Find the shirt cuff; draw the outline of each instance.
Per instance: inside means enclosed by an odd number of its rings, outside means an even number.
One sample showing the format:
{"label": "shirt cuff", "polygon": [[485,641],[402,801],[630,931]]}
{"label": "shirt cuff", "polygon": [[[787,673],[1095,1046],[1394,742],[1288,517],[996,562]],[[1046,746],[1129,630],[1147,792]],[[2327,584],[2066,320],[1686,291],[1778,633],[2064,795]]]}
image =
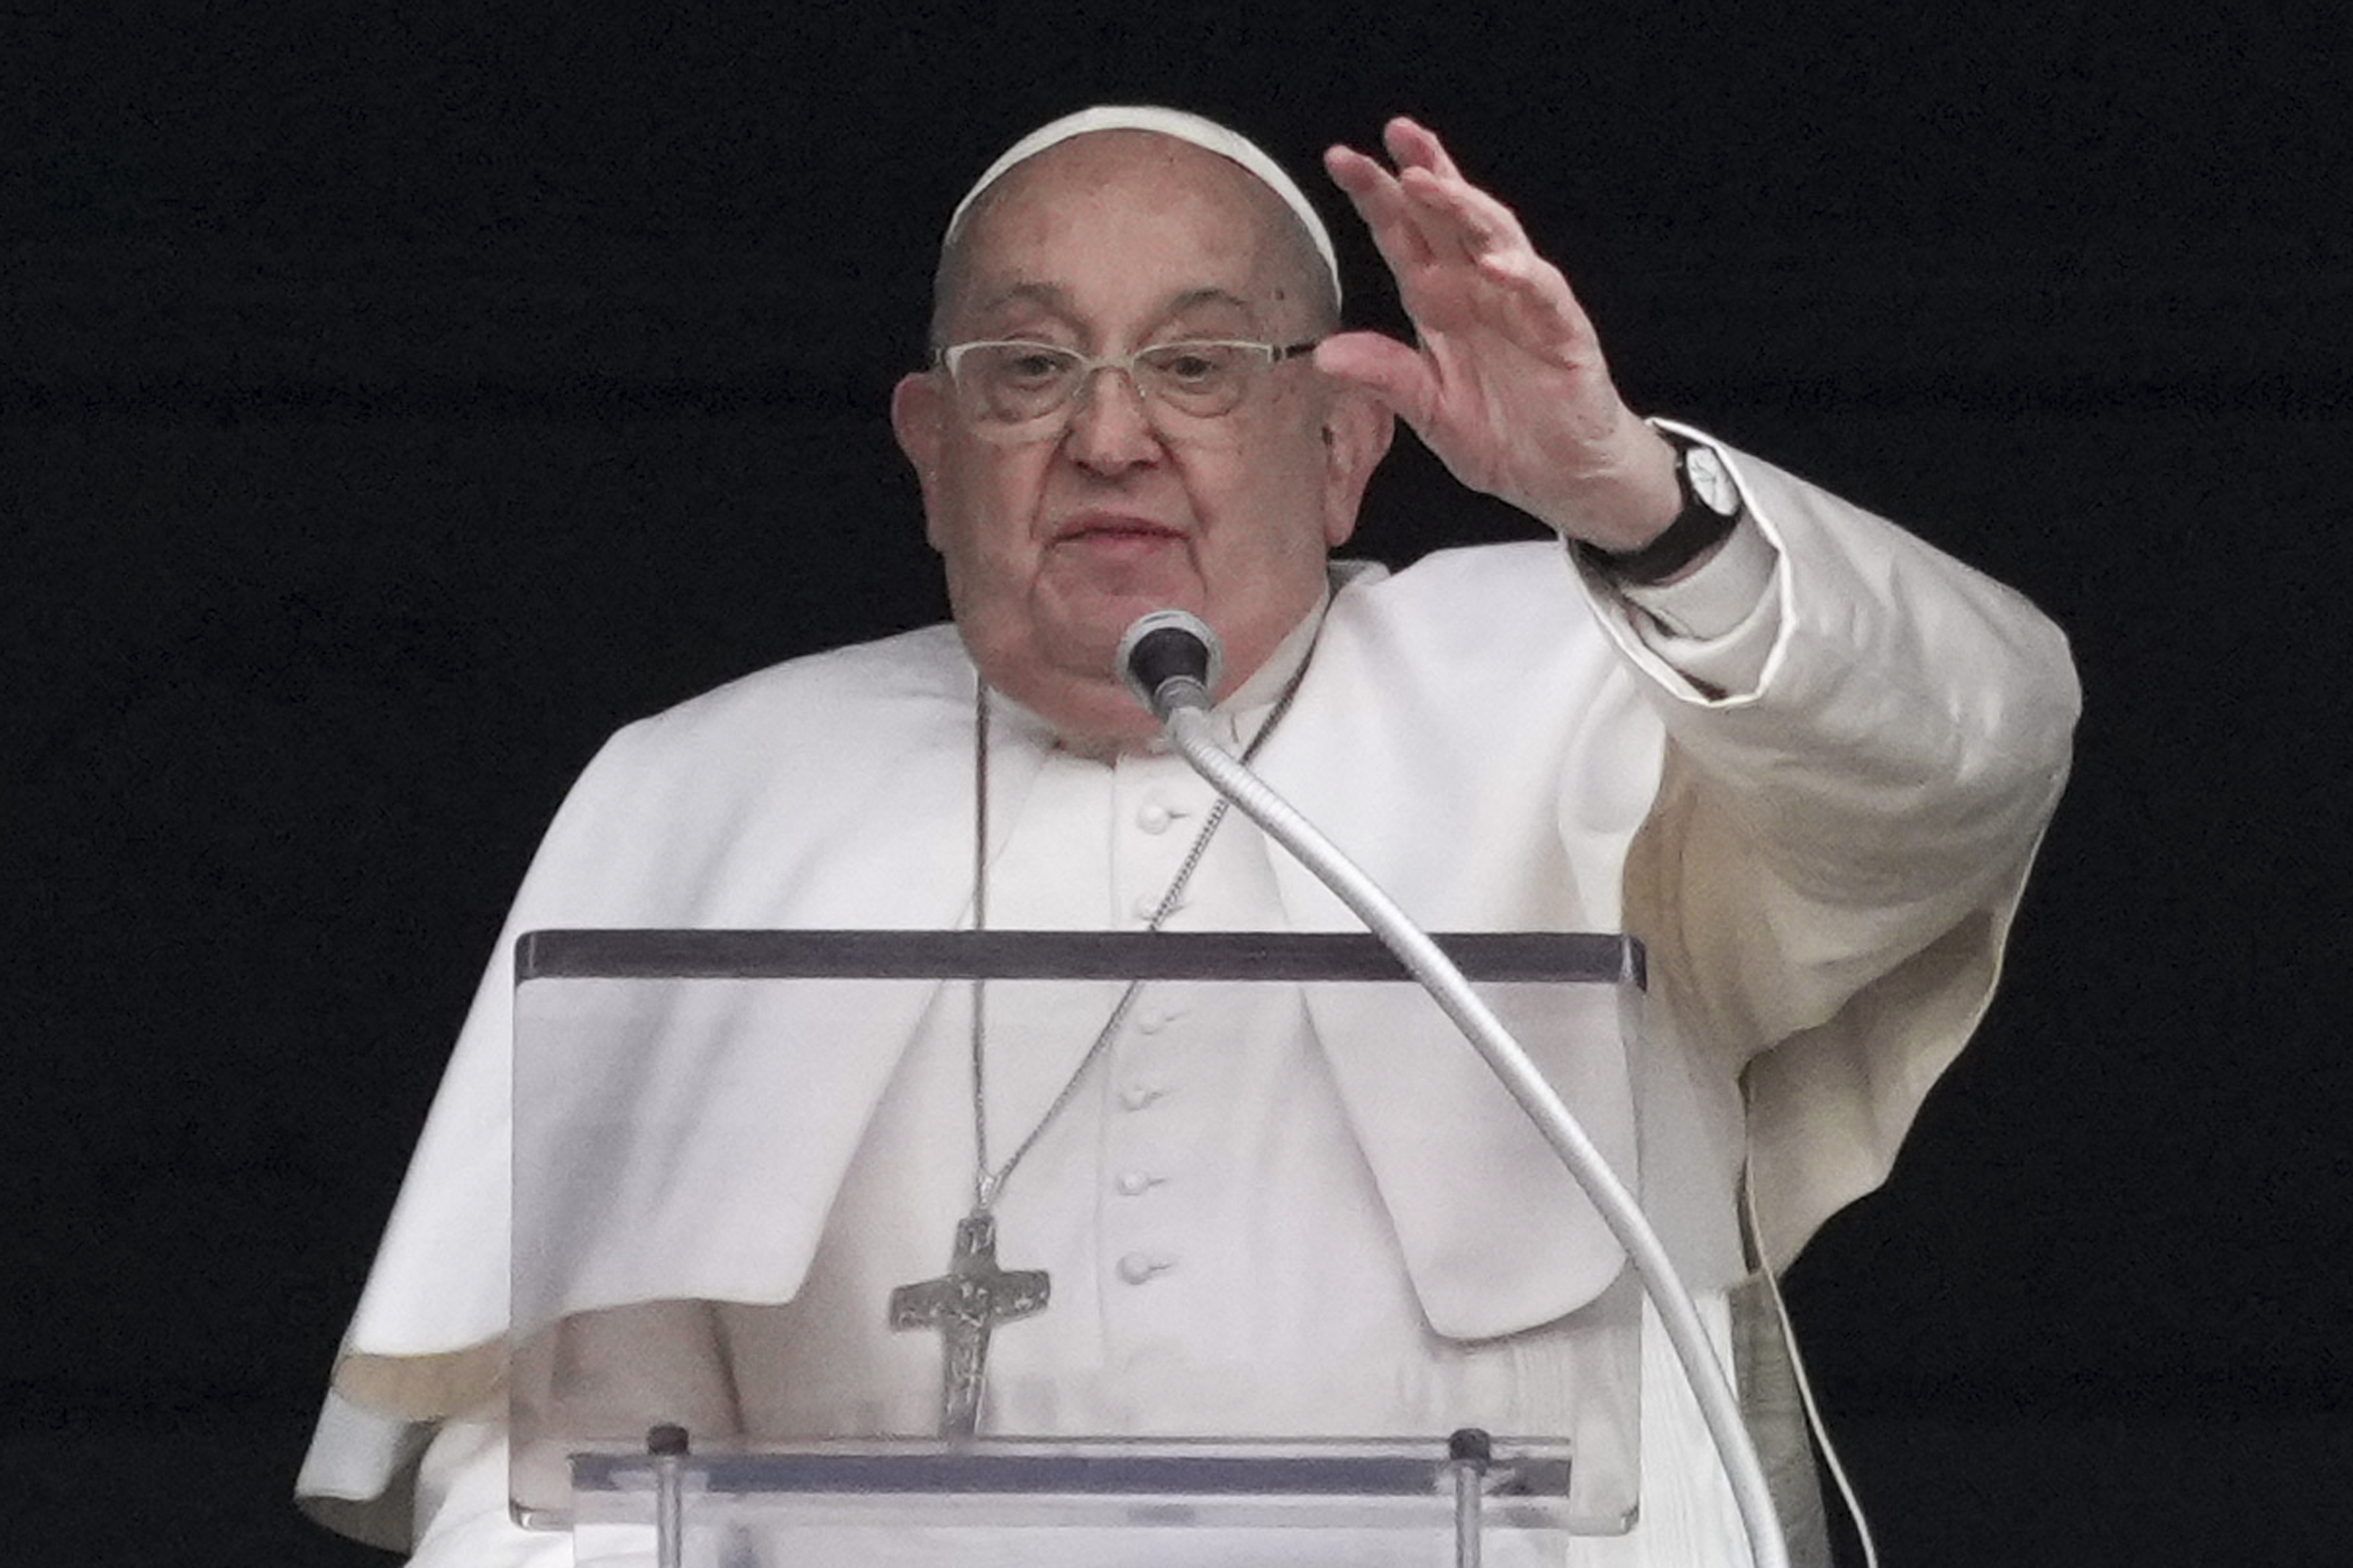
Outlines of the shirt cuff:
{"label": "shirt cuff", "polygon": [[1616,594],[1641,610],[1667,637],[1678,642],[1710,642],[1724,637],[1749,621],[1759,605],[1768,600],[1778,552],[1751,516],[1745,513],[1707,560],[1675,581],[1650,584],[1617,584]]}
{"label": "shirt cuff", "polygon": [[1626,623],[1632,635],[1655,657],[1702,690],[1718,697],[1751,693],[1758,688],[1780,629],[1779,598],[1774,588],[1779,552],[1751,515],[1745,515],[1709,560],[1673,583],[1646,585],[1609,584],[1609,591],[1627,606]]}

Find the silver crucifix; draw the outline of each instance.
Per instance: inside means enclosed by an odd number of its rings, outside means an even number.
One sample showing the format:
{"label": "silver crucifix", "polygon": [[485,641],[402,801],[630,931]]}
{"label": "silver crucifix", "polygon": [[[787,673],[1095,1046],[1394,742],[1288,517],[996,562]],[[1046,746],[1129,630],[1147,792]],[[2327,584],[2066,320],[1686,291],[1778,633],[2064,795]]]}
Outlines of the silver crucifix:
{"label": "silver crucifix", "polygon": [[994,1218],[988,1213],[977,1211],[958,1223],[951,1267],[945,1276],[894,1289],[890,1299],[890,1325],[894,1331],[936,1327],[944,1340],[941,1436],[967,1438],[976,1433],[993,1325],[1036,1314],[1047,1306],[1050,1281],[1045,1270],[1001,1270],[996,1261]]}

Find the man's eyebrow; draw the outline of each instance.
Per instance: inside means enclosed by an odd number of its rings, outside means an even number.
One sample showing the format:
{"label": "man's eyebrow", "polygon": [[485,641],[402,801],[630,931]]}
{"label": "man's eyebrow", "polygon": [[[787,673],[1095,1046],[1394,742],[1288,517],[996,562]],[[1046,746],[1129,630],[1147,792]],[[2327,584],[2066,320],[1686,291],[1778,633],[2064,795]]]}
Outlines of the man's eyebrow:
{"label": "man's eyebrow", "polygon": [[1194,289],[1181,293],[1171,301],[1164,314],[1172,316],[1206,306],[1217,305],[1230,306],[1248,313],[1253,310],[1250,302],[1228,289],[1212,286]]}
{"label": "man's eyebrow", "polygon": [[[1177,292],[1155,314],[1151,333],[1185,330],[1180,324],[1199,311],[1229,311],[1238,314],[1244,324],[1240,331],[1255,331],[1261,318],[1255,306],[1248,299],[1222,287],[1203,286]],[[1215,331],[1234,330],[1210,325],[1198,330]]]}
{"label": "man's eyebrow", "polygon": [[[1007,306],[1042,306],[1061,315],[1071,315],[1071,292],[1057,282],[1029,281],[1008,284],[979,302],[979,310],[1000,310]],[[1215,284],[1206,284],[1198,289],[1184,289],[1157,312],[1161,321],[1208,306],[1226,306],[1243,312],[1251,312],[1251,303],[1231,289],[1222,289]]]}
{"label": "man's eyebrow", "polygon": [[997,310],[1008,305],[1027,303],[1036,304],[1067,316],[1070,312],[1067,290],[1059,285],[1041,281],[1024,281],[1009,285],[977,303],[976,309],[984,311]]}

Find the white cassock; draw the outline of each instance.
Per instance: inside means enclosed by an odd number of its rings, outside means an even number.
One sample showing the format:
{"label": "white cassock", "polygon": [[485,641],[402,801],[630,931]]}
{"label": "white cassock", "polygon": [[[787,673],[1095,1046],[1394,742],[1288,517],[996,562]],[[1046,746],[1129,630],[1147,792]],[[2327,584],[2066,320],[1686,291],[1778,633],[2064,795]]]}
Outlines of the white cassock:
{"label": "white cassock", "polygon": [[[1883,1181],[1911,1116],[1982,1013],[2034,845],[2063,784],[2077,692],[2062,637],[2021,598],[1888,525],[1755,460],[1726,452],[1756,522],[1681,600],[1747,570],[1763,591],[1692,638],[1588,583],[1550,542],[1444,552],[1398,574],[1345,574],[1324,616],[1222,713],[1239,735],[1253,733],[1291,661],[1308,660],[1293,706],[1259,757],[1261,771],[1430,930],[1630,930],[1650,949],[1651,1000],[1633,1077],[1646,1205],[1723,1333],[1725,1294],[1745,1269],[1733,1199],[1746,1160],[1767,1257],[1785,1264],[1827,1215]],[[1198,1017],[1146,1002],[1012,1177],[998,1208],[1003,1261],[1055,1273],[1049,1314],[997,1332],[988,1415],[1013,1429],[1084,1429],[1093,1413],[1198,1392],[1380,1368],[1409,1404],[1494,1379],[1544,1384],[1543,1328],[1593,1300],[1598,1264],[1588,1231],[1530,1221],[1583,1203],[1466,1048],[1326,1053],[1298,1016]],[[550,926],[949,929],[969,921],[973,670],[950,628],[935,628],[768,669],[622,731],[590,767],[549,832],[459,1042],[349,1335],[299,1490],[323,1521],[434,1565],[563,1563],[570,1545],[506,1522],[503,1433],[512,937]],[[871,1333],[891,1286],[936,1274],[970,1190],[971,1110],[962,1033],[935,1020],[882,1049],[807,1065],[825,1114],[781,1149],[757,1205],[709,1194],[745,1237],[665,1294],[718,1303],[680,1331],[757,1349],[772,1422],[902,1429],[859,1401],[937,1399],[937,1340]],[[991,924],[998,928],[1139,929],[1207,817],[1208,790],[1166,753],[1087,762],[1002,703],[992,755]],[[1642,1385],[1643,1518],[1630,1536],[1579,1544],[1579,1562],[1615,1564],[1746,1561],[1730,1499],[1670,1358],[1650,1354]],[[1349,929],[1338,903],[1237,817],[1215,837],[1169,929]],[[1093,1036],[1095,1020],[992,1018],[990,1135],[999,1158],[1034,1125]],[[907,1532],[813,1550],[809,1561],[978,1562],[971,1541]],[[1279,1216],[1327,1215],[1303,1275]],[[1062,1536],[1057,1562],[1115,1561],[1116,1546]],[[1479,1161],[1433,1152],[1431,1123],[1482,1149]],[[1296,1561],[1296,1552],[1237,1543],[1219,1562]]]}

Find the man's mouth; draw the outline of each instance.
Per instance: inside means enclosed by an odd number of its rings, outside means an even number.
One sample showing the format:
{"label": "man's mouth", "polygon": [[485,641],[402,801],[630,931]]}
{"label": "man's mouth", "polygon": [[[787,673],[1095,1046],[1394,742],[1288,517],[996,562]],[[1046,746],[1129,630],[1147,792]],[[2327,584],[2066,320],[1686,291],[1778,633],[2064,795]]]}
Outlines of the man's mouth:
{"label": "man's mouth", "polygon": [[1138,541],[1142,542],[1182,540],[1183,534],[1179,530],[1149,519],[1121,514],[1092,513],[1068,520],[1054,530],[1053,542]]}

